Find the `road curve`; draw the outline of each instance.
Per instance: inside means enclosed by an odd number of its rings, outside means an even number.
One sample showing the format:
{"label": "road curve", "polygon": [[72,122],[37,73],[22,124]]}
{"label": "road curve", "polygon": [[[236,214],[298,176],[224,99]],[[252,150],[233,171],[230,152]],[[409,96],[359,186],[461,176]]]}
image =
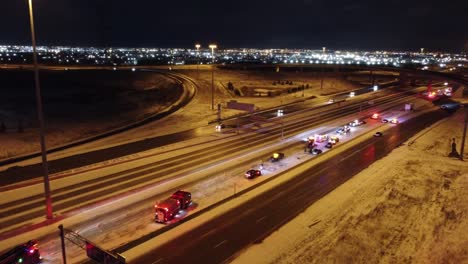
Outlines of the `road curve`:
{"label": "road curve", "polygon": [[[180,74],[159,70],[153,70],[151,71],[166,75],[167,77],[172,79],[182,85],[184,91],[180,99],[176,102],[162,111],[137,121],[115,129],[96,135],[59,146],[50,148],[47,151],[48,154],[57,152],[74,147],[112,136],[144,125],[167,116],[186,106],[194,97],[197,92],[197,85],[192,79]],[[37,152],[21,156],[13,157],[12,158],[0,161],[0,166],[6,165],[40,156],[41,152]],[[38,166],[43,166],[40,164],[35,164]],[[52,169],[51,173],[54,173]]]}

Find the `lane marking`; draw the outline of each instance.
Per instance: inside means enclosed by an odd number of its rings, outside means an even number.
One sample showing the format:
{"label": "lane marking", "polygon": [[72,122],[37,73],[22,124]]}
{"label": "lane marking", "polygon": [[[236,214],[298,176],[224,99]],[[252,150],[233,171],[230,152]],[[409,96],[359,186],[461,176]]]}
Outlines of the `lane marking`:
{"label": "lane marking", "polygon": [[256,220],[256,223],[258,223],[262,221],[262,220],[266,218],[266,216],[264,216]]}
{"label": "lane marking", "polygon": [[227,242],[227,240],[223,240],[223,241],[214,246],[213,248],[216,248]]}
{"label": "lane marking", "polygon": [[207,236],[216,231],[216,229],[213,229],[207,232],[201,236],[202,238]]}
{"label": "lane marking", "polygon": [[160,258],[154,262],[151,263],[154,264],[155,264],[160,262],[164,259],[162,258]]}

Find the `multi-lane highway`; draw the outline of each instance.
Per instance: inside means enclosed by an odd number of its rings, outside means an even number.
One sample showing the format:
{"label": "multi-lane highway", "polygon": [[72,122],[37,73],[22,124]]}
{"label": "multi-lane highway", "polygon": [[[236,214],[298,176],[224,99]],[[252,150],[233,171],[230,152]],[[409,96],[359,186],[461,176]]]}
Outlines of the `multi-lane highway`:
{"label": "multi-lane highway", "polygon": [[223,263],[235,256],[237,252],[253,243],[261,243],[262,239],[301,212],[313,203],[354,175],[388,153],[423,128],[447,116],[447,112],[438,111],[425,114],[386,131],[383,137],[369,139],[311,168],[306,162],[295,169],[296,177],[284,184],[278,186],[225,213],[219,217],[215,218],[163,245],[150,253],[133,260],[129,263]]}
{"label": "multi-lane highway", "polygon": [[[147,190],[149,186],[157,186],[172,182],[171,189],[182,188],[202,189],[206,187],[216,186],[213,190],[199,195],[203,196],[216,195],[220,188],[225,188],[233,182],[230,178],[242,179],[243,171],[248,164],[266,160],[273,151],[285,149],[302,149],[304,143],[292,140],[279,141],[282,133],[286,139],[305,131],[316,129],[325,124],[331,131],[357,117],[363,118],[374,110],[382,111],[393,108],[415,99],[415,91],[408,90],[402,91],[394,90],[371,98],[355,98],[339,104],[325,104],[326,99],[307,102],[284,109],[286,115],[282,117],[274,117],[274,112],[265,112],[261,114],[268,120],[255,128],[249,127],[249,117],[240,120],[241,127],[246,128],[239,131],[235,128],[236,121],[222,133],[205,141],[186,145],[171,149],[154,151],[143,155],[135,155],[117,164],[106,165],[105,168],[91,168],[86,172],[69,174],[70,181],[52,181],[52,198],[54,202],[54,210],[58,220],[63,216],[72,216],[100,205],[105,206],[133,194]],[[237,241],[234,246],[228,246],[229,250],[222,250],[225,245],[233,242],[232,238],[223,239],[214,245],[210,245],[219,239],[214,232],[194,231],[203,233],[203,241],[192,240],[184,246],[188,252],[209,250],[194,244],[208,242],[207,247],[216,250],[220,248],[219,256],[214,257],[215,262],[228,258],[244,246],[261,237],[294,215],[302,208],[311,203],[358,171],[389,151],[400,142],[399,128],[394,128],[392,134],[386,134],[383,140],[372,139],[372,144],[381,144],[368,147],[362,157],[356,156],[361,150],[346,154],[340,154],[343,160],[355,155],[352,160],[361,160],[355,171],[347,170],[345,178],[334,160],[306,171],[325,171],[332,176],[314,175],[306,178],[318,179],[319,183],[301,183],[319,187],[324,184],[324,189],[312,195],[307,191],[299,189],[295,199],[304,200],[305,204],[297,203],[289,214],[283,213],[276,216],[260,216],[261,210],[250,216],[237,212],[234,217],[228,213],[230,221],[214,219],[210,224],[224,223],[219,229],[234,234],[238,219],[242,224],[243,216],[265,224],[266,229],[248,233],[257,237],[247,236]],[[142,237],[152,237],[160,227],[152,222],[151,204],[166,195],[169,189],[161,190],[106,215],[97,217],[92,215],[73,227],[82,234],[95,236],[98,241],[106,241],[118,233],[127,232],[133,228]],[[13,236],[17,232],[8,232],[23,226],[26,231],[44,215],[42,187],[39,180],[36,185],[32,180],[23,188],[8,191],[8,197],[2,201],[0,212],[0,237],[5,238]],[[61,159],[62,169],[79,166],[80,160],[87,160],[82,164],[87,164],[111,157],[119,157],[148,149],[148,145],[159,146],[172,142],[177,142],[196,136],[192,130],[180,133],[89,152],[85,155]],[[49,235],[40,238],[43,242],[43,251],[50,256],[57,253],[56,237]],[[134,236],[112,244],[111,248],[127,249],[136,245]],[[419,128],[440,118],[444,114],[438,113],[408,130],[410,134],[416,132]],[[156,258],[152,255],[145,257],[144,262],[151,258],[155,261],[179,261],[182,256],[170,255]],[[272,198],[286,198],[278,192],[270,199],[257,200],[258,206],[264,209],[271,206]],[[201,198],[195,196],[198,200],[188,212],[206,207]],[[201,178],[189,179],[188,175],[202,174]],[[290,192],[298,186],[294,185],[283,187]],[[388,147],[382,145],[385,140],[390,140]],[[96,231],[110,233],[97,236]],[[124,243],[133,240],[132,246]],[[254,225],[244,230],[256,229]],[[235,171],[227,176],[226,171]],[[303,178],[305,174],[301,172],[299,178]],[[354,161],[345,161],[349,165]],[[224,172],[224,178],[218,176]],[[405,129],[406,123],[400,129]]]}
{"label": "multi-lane highway", "polygon": [[[158,153],[152,156],[152,161],[132,167],[121,166],[117,172],[107,172],[98,176],[86,177],[81,180],[52,188],[52,198],[54,202],[54,210],[58,216],[77,209],[82,208],[111,197],[137,191],[141,188],[171,179],[177,179],[194,173],[246,154],[256,154],[251,150],[268,146],[277,141],[282,130],[286,137],[296,134],[324,123],[344,116],[356,114],[360,109],[360,103],[351,103],[337,108],[333,106],[316,108],[302,110],[300,113],[282,118],[283,125],[276,123],[267,125],[261,133],[249,133],[238,136],[234,134],[221,140],[210,141],[208,146],[200,145],[195,149],[179,150],[178,154]],[[2,201],[0,212],[0,232],[8,231],[43,215],[43,195],[40,188],[33,192],[18,199],[6,199]],[[380,105],[382,108],[402,104],[414,95],[413,92],[407,91],[389,95],[383,98],[375,99],[375,105]],[[257,156],[253,155],[250,160],[257,160],[269,158],[264,156]],[[235,163],[229,163],[231,168],[239,165]],[[221,167],[220,170],[226,170],[230,167]],[[295,142],[291,144],[302,144]]]}

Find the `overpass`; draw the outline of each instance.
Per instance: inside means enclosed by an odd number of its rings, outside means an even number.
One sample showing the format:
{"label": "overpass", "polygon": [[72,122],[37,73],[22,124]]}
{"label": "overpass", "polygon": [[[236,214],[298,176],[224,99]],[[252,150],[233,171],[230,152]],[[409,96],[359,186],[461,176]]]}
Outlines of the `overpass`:
{"label": "overpass", "polygon": [[463,89],[468,85],[468,79],[461,75],[447,73],[434,71],[420,70],[413,67],[394,67],[375,65],[348,64],[344,65],[338,64],[312,64],[308,65],[300,64],[286,64],[264,65],[246,65],[235,64],[231,65],[223,65],[218,67],[224,69],[252,70],[269,71],[269,70],[278,72],[282,71],[291,72],[289,71],[304,72],[315,72],[318,74],[323,74],[332,73],[337,75],[341,75],[345,77],[348,73],[359,71],[368,71],[373,85],[375,81],[376,72],[388,72],[395,73],[395,76],[399,79],[402,86],[409,86],[415,83],[417,80],[446,81],[453,83],[454,88],[456,89],[460,87]]}

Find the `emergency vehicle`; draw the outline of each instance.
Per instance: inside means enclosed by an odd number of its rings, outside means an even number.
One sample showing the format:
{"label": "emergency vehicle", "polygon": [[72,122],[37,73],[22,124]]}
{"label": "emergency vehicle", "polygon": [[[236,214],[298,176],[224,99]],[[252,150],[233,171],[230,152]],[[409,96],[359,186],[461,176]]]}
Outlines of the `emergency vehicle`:
{"label": "emergency vehicle", "polygon": [[314,148],[316,146],[315,141],[315,137],[311,136],[310,135],[307,139],[308,143],[307,141],[307,147],[310,149]]}
{"label": "emergency vehicle", "polygon": [[155,210],[155,221],[161,223],[165,223],[173,219],[176,214],[181,210],[188,208],[192,201],[190,192],[180,191],[180,190],[172,194],[170,198],[158,203],[154,206]]}
{"label": "emergency vehicle", "polygon": [[315,135],[315,141],[319,143],[324,142],[328,140],[328,135],[324,134],[319,134],[321,135]]}
{"label": "emergency vehicle", "polygon": [[41,263],[41,258],[38,247],[37,241],[31,240],[24,244],[16,246],[16,247],[4,253],[0,257],[0,264],[34,264]]}

